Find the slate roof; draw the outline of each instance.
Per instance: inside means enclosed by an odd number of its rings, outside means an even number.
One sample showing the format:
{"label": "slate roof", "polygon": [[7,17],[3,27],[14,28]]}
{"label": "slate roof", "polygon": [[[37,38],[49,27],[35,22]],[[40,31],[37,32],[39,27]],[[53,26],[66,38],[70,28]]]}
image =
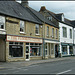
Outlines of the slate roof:
{"label": "slate roof", "polygon": [[35,16],[39,19],[44,23],[44,22],[48,24],[58,28],[58,26],[57,26],[47,19],[39,12],[29,7],[26,7],[29,12],[31,12],[31,15]]}
{"label": "slate roof", "polygon": [[74,26],[71,21],[71,20],[66,19],[65,17],[64,19],[64,23],[61,19],[63,13],[56,14],[46,9],[43,11],[45,11],[53,17],[58,21],[62,23],[66,24],[73,27]]}
{"label": "slate roof", "polygon": [[36,18],[31,15],[27,10],[27,9],[23,7],[20,3],[13,1],[0,1],[0,14],[6,15],[18,18],[24,20],[36,23],[41,24],[42,24],[42,22]]}

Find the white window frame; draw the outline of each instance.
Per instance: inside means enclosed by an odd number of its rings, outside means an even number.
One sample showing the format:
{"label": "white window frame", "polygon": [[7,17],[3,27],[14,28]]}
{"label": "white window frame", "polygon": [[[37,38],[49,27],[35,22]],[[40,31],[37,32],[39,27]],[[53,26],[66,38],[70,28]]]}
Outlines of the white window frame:
{"label": "white window frame", "polygon": [[[66,27],[62,27],[63,33],[63,37],[67,38],[67,28]],[[64,29],[64,28],[66,28],[65,32]]]}
{"label": "white window frame", "polygon": [[[36,24],[35,27],[35,34],[38,35],[39,35],[39,28],[39,24]],[[38,26],[38,30],[37,28],[36,30],[36,26]],[[36,33],[36,31],[37,29],[38,33]]]}
{"label": "white window frame", "polygon": [[[22,32],[21,30],[20,33],[25,33],[25,22],[21,20],[20,21],[20,26],[22,22],[23,25],[24,23],[24,27]],[[21,26],[20,27],[21,29]]]}
{"label": "white window frame", "polygon": [[5,17],[4,16],[0,16],[0,23],[3,23],[4,28],[2,29],[1,27],[0,30],[5,30]]}

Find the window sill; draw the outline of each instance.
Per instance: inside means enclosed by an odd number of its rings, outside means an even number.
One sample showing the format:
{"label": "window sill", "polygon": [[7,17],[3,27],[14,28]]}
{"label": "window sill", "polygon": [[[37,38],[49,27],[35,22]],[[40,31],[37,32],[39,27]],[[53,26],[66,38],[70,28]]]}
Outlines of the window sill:
{"label": "window sill", "polygon": [[36,36],[40,36],[40,34],[36,34]]}
{"label": "window sill", "polygon": [[42,57],[42,55],[40,56],[29,56],[32,57]]}
{"label": "window sill", "polygon": [[4,29],[0,29],[0,31],[2,31],[6,32],[6,30]]}
{"label": "window sill", "polygon": [[27,34],[24,32],[20,32],[20,34]]}

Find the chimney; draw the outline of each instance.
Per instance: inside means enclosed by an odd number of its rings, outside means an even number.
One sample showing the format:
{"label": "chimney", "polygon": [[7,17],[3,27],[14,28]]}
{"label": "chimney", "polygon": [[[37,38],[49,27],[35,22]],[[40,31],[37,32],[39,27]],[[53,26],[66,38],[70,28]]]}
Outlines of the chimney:
{"label": "chimney", "polygon": [[21,0],[22,7],[23,6],[28,7],[28,0]]}
{"label": "chimney", "polygon": [[40,10],[41,11],[45,11],[46,10],[45,6],[42,6]]}

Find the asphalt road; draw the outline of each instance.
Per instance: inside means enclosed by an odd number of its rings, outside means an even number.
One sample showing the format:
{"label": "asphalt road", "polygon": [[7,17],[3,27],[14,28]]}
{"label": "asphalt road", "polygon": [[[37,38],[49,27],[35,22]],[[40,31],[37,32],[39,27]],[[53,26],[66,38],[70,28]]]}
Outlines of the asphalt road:
{"label": "asphalt road", "polygon": [[16,67],[8,69],[2,69],[0,70],[0,74],[58,74],[56,75],[63,74],[75,74],[75,59],[71,59],[69,60],[57,61],[48,63],[44,63],[40,64],[32,65],[26,67],[22,67],[18,68]]}

